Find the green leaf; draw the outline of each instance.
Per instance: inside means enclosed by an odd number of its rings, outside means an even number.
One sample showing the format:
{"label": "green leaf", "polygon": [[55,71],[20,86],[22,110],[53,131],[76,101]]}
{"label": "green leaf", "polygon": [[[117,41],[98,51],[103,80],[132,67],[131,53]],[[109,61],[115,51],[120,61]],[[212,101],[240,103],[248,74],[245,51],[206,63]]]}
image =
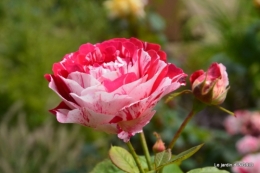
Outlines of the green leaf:
{"label": "green leaf", "polygon": [[204,144],[200,144],[200,145],[193,147],[177,155],[173,158],[172,158],[170,162],[175,162],[173,163],[179,162],[183,162],[181,161],[185,160],[190,157],[198,151]]}
{"label": "green leaf", "polygon": [[163,166],[163,170],[162,173],[183,173],[183,172],[178,165],[174,164],[170,164],[172,165],[168,165],[164,167]]}
{"label": "green leaf", "polygon": [[97,164],[94,168],[90,173],[99,173],[103,172],[110,173],[123,173],[125,172],[121,170],[114,165],[111,161],[112,160],[106,159],[105,160]]}
{"label": "green leaf", "polygon": [[169,149],[167,150],[165,150],[161,152],[156,154],[155,157],[155,164],[156,168],[161,165],[165,164],[165,163],[169,162],[170,158],[171,160],[172,153],[171,155],[171,150]]}
{"label": "green leaf", "polygon": [[156,173],[156,171],[154,170],[152,170],[150,171],[145,173]]}
{"label": "green leaf", "polygon": [[189,173],[230,173],[228,171],[224,170],[220,170],[215,167],[206,167],[204,168],[200,168],[194,169],[190,171],[186,172]]}
{"label": "green leaf", "polygon": [[115,165],[120,169],[126,172],[133,173],[137,173],[139,172],[134,159],[132,155],[126,150],[123,148],[115,146],[114,147],[113,145],[109,151],[109,156],[113,164]]}
{"label": "green leaf", "polygon": [[[138,156],[139,158],[139,160],[143,169],[146,171],[148,171],[148,167],[147,162],[145,156]],[[154,156],[151,156],[151,162],[154,163]],[[154,164],[152,164],[152,167],[154,167]]]}
{"label": "green leaf", "polygon": [[179,154],[174,157],[167,163],[158,167],[156,167],[156,170],[160,169],[165,166],[171,164],[175,163],[176,164],[177,164],[190,157],[200,149],[204,144],[200,144],[200,145],[193,147]]}

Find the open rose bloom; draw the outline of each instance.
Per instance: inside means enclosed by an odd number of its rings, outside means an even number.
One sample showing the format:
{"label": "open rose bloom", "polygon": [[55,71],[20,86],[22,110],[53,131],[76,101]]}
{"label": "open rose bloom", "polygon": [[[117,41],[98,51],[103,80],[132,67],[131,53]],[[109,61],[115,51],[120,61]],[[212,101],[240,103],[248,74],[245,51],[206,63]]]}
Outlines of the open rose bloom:
{"label": "open rose bloom", "polygon": [[239,153],[244,154],[252,153],[258,151],[260,148],[260,139],[257,137],[252,136],[248,135],[247,135],[242,138],[236,143],[236,147]]}
{"label": "open rose bloom", "polygon": [[228,77],[225,66],[223,64],[213,63],[205,73],[203,70],[199,70],[195,72],[190,76],[190,80],[192,87],[192,91],[196,98],[197,98],[201,101],[207,104],[214,105],[218,105],[222,103],[225,100],[228,89],[229,83]]}
{"label": "open rose bloom", "polygon": [[225,119],[224,124],[225,127],[227,132],[231,135],[240,134],[252,136],[256,137],[260,137],[260,111],[239,110],[236,110],[235,113],[235,117],[231,116],[229,116]]}
{"label": "open rose bloom", "polygon": [[244,157],[243,157],[241,161],[235,163],[233,167],[232,168],[233,173],[260,173],[260,155],[259,153],[257,154],[253,154],[247,155]]}
{"label": "open rose bloom", "polygon": [[155,113],[153,109],[158,101],[165,95],[175,90],[185,83],[186,74],[179,68],[172,64],[166,62],[166,56],[165,52],[161,51],[159,45],[140,41],[134,38],[129,39],[117,38],[93,45],[89,43],[81,45],[78,51],[68,54],[59,62],[53,65],[53,74],[46,74],[45,77],[49,82],[49,86],[62,100],[58,106],[50,111],[56,115],[58,121],[62,123],[76,123],[109,133],[117,134],[119,138],[127,142],[131,136],[141,132],[143,128],[151,119]]}

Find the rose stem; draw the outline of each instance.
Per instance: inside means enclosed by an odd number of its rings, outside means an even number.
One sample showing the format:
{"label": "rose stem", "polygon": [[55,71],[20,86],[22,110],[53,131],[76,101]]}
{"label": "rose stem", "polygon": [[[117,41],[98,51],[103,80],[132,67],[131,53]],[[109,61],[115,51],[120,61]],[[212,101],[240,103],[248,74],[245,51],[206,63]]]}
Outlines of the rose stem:
{"label": "rose stem", "polygon": [[170,143],[168,147],[168,149],[172,149],[174,147],[175,143],[179,137],[183,130],[187,124],[191,119],[194,115],[206,107],[207,105],[196,99],[193,100],[193,105],[192,109],[188,115],[182,123],[178,130],[177,131],[175,135]]}
{"label": "rose stem", "polygon": [[140,172],[141,173],[145,173],[143,169],[142,168],[140,161],[132,145],[130,141],[126,143],[130,151],[130,152],[132,155],[135,161]]}
{"label": "rose stem", "polygon": [[168,147],[168,149],[172,149],[174,147],[175,143],[179,137],[183,130],[187,124],[195,114],[195,112],[193,108],[191,111],[182,123],[180,127],[176,133],[175,134],[175,135],[171,141]]}
{"label": "rose stem", "polygon": [[149,171],[153,169],[152,168],[150,156],[146,141],[145,137],[144,132],[141,132],[140,135],[141,141],[145,156]]}

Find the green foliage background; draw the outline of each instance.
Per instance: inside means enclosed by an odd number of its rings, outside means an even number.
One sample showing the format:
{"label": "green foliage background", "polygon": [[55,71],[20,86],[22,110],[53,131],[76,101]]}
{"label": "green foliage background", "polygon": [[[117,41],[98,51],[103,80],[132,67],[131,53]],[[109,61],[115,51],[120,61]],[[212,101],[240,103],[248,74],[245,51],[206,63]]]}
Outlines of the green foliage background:
{"label": "green foliage background", "polygon": [[[149,4],[146,9],[146,18],[129,23],[125,19],[109,20],[102,4],[104,0],[51,0],[41,1],[27,0],[23,1],[15,0],[0,0],[0,123],[1,140],[6,142],[0,148],[0,170],[7,173],[22,172],[38,172],[45,170],[53,170],[57,172],[76,173],[90,171],[96,163],[106,157],[109,145],[124,145],[114,137],[82,127],[77,131],[73,125],[61,125],[55,121],[55,117],[50,115],[47,110],[57,105],[60,99],[47,87],[48,83],[42,76],[47,73],[52,73],[51,68],[53,63],[59,61],[65,54],[77,50],[80,45],[87,42],[96,43],[113,37],[129,37],[134,36],[147,41],[160,43],[167,52],[169,60],[181,67],[189,74],[198,69],[206,69],[211,62],[216,61],[223,63],[227,68],[230,80],[231,88],[224,106],[231,110],[242,109],[259,109],[260,79],[260,8],[251,1],[247,0],[237,0],[231,11],[221,3],[217,6],[209,0],[205,1],[197,0],[196,4],[200,11],[206,11],[207,15],[200,15],[193,11],[194,7],[190,1],[182,1],[176,24],[180,24],[180,40],[168,41],[162,30],[168,25],[161,16]],[[185,131],[176,145],[176,153],[202,142],[208,143],[199,154],[189,161],[183,163],[183,168],[187,170],[200,166],[212,166],[215,161],[232,162],[240,157],[236,152],[234,146],[235,140],[230,138],[223,130],[223,120],[225,116],[217,110],[207,109],[198,116]],[[157,114],[149,125],[145,127],[145,131],[149,145],[152,146],[155,140],[151,132],[158,131],[167,144],[191,106],[189,98],[185,96],[175,100],[167,105],[160,103],[157,107]],[[61,151],[56,151],[55,147],[61,140],[69,144],[61,147]],[[133,138],[134,145],[138,148],[139,142],[137,138]],[[64,158],[65,170],[63,164],[59,164],[60,158]],[[70,135],[75,137],[74,130],[78,132],[78,137],[72,139]],[[50,158],[52,159],[46,164],[40,164]],[[49,134],[54,134],[58,137],[49,138]],[[32,154],[34,149],[36,153],[46,153],[44,154]],[[74,161],[67,158],[73,155]],[[51,130],[46,133],[42,128]],[[137,149],[138,154],[143,152]],[[160,4],[167,1],[161,0]],[[65,138],[59,139],[64,134]],[[29,162],[35,158],[35,162]],[[56,158],[51,158],[54,154]]]}
{"label": "green foliage background", "polygon": [[46,82],[43,78],[44,73],[51,73],[51,69],[53,62],[57,62],[67,53],[75,51],[83,43],[88,42],[96,42],[107,38],[105,29],[108,22],[105,15],[103,7],[98,1],[76,1],[72,3],[68,1],[56,1],[50,0],[39,2],[31,0],[24,1],[12,0],[4,0],[0,2],[0,18],[1,22],[0,33],[0,62],[1,76],[0,97],[6,100],[0,104],[2,113],[14,102],[18,100],[22,101],[24,105],[24,110],[29,114],[28,118],[32,124],[36,124],[42,121],[46,116],[46,110],[55,104],[56,100],[49,90]]}

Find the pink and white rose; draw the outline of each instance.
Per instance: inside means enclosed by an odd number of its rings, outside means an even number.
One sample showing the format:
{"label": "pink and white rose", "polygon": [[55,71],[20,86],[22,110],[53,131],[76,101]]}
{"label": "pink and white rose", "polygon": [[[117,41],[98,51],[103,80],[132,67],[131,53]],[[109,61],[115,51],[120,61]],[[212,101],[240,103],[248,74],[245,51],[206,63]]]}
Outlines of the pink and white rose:
{"label": "pink and white rose", "polygon": [[236,143],[236,147],[239,153],[244,154],[252,153],[255,152],[260,149],[260,142],[259,138],[248,135],[247,135],[242,138]]}
{"label": "pink and white rose", "polygon": [[192,91],[195,97],[201,101],[207,104],[214,105],[218,105],[222,103],[225,100],[228,89],[229,83],[228,77],[225,66],[223,64],[213,63],[205,73],[203,70],[199,70],[195,72],[190,76],[190,80],[192,88]]}
{"label": "pink and white rose", "polygon": [[256,136],[260,136],[260,112],[258,111],[241,110],[237,110],[234,112],[235,116],[229,116],[225,119],[224,124],[225,127],[227,132],[231,135],[237,134],[240,133],[246,135]]}
{"label": "pink and white rose", "polygon": [[228,116],[224,121],[224,125],[227,132],[231,135],[240,134],[238,133],[243,133],[244,127],[246,122],[250,121],[251,112],[247,110],[237,110],[234,112],[235,116]]}
{"label": "pink and white rose", "polygon": [[50,111],[55,114],[58,121],[62,123],[76,123],[109,133],[117,134],[119,138],[127,142],[131,136],[141,132],[143,128],[151,119],[155,113],[154,107],[159,100],[164,96],[185,84],[186,75],[183,70],[166,61],[166,54],[161,50],[159,45],[141,41],[134,38],[129,39],[117,38],[92,45],[94,44],[87,43],[80,46],[78,51],[65,55],[61,61],[53,64],[53,74],[46,74],[45,77],[49,82],[49,86],[62,100],[58,106]]}
{"label": "pink and white rose", "polygon": [[237,117],[229,116],[224,120],[224,125],[226,130],[228,134],[233,135],[237,134],[241,132],[242,124]]}
{"label": "pink and white rose", "polygon": [[242,160],[235,163],[232,168],[233,173],[260,173],[260,155],[259,153],[257,154],[252,154],[248,155],[243,158],[242,159]]}

